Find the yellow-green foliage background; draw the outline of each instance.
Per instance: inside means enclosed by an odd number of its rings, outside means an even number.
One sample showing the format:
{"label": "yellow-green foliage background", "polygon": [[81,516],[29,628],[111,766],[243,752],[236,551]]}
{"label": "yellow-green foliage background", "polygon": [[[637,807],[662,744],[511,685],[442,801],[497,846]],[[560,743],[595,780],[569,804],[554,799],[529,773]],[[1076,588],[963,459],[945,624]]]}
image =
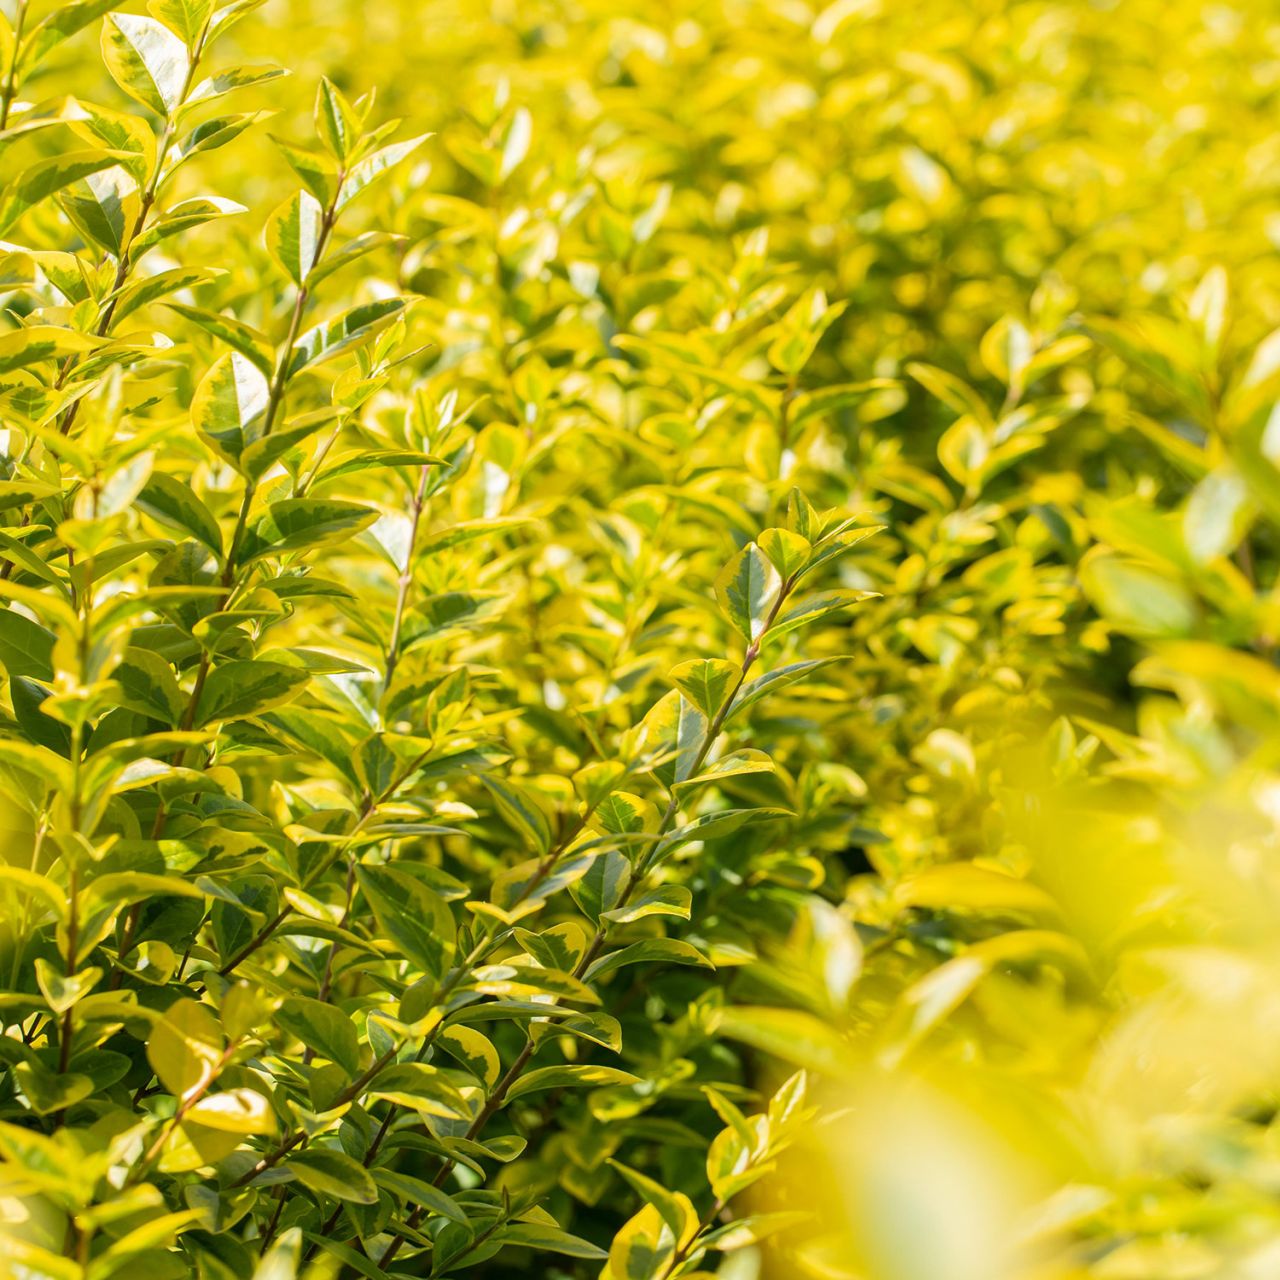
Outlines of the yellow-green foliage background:
{"label": "yellow-green foliage background", "polygon": [[[574,712],[612,744],[642,719],[677,662],[731,652],[724,626],[700,608],[737,546],[785,519],[789,490],[883,528],[825,584],[881,594],[816,626],[789,657],[846,656],[759,714],[729,745],[770,751],[784,772],[748,798],[791,811],[767,839],[727,836],[670,871],[695,897],[692,920],[670,928],[716,963],[635,991],[623,1062],[660,1100],[570,1103],[529,1123],[529,1151],[496,1177],[596,1244],[662,1233],[603,1161],[613,1154],[708,1208],[700,1166],[663,1127],[627,1129],[637,1113],[709,1134],[700,1084],[733,1082],[745,1107],[802,1066],[821,1115],[735,1211],[821,1210],[740,1253],[641,1257],[615,1247],[608,1280],[691,1274],[888,1280],[1265,1280],[1280,1272],[1280,1073],[1278,552],[1280,445],[1268,423],[1280,377],[1280,14],[1268,3],[839,0],[825,9],[799,0],[336,3],[270,0],[234,30],[222,59],[284,64],[291,77],[244,91],[236,109],[277,111],[267,125],[191,163],[179,192],[228,195],[251,211],[198,232],[177,256],[226,268],[200,301],[278,335],[293,301],[260,242],[263,219],[297,184],[266,133],[305,138],[320,75],[430,139],[354,208],[347,232],[376,227],[404,238],[342,274],[334,298],[411,297],[403,350],[424,387],[475,401],[476,457],[432,521],[518,516],[536,525],[423,569],[426,590],[493,589],[503,600],[487,627],[449,639],[431,660],[480,671],[482,725],[549,812],[573,811],[569,778],[586,760]],[[474,807],[471,851],[421,841],[479,896],[512,860],[491,800],[467,777],[446,798]],[[342,788],[308,761],[297,778],[250,742],[223,752],[249,797],[296,785],[273,811],[282,827]],[[37,104],[69,92],[122,106],[87,34],[66,45],[23,90]],[[152,322],[193,346],[137,412],[178,432],[215,346],[171,317]],[[321,605],[286,619],[273,641],[369,656],[355,622]],[[327,565],[386,612],[395,577],[364,548]],[[599,1267],[529,1252],[473,1262],[474,1274],[587,1275]],[[260,958],[267,987],[311,981],[282,946]],[[219,517],[235,514],[230,487],[189,449]],[[770,352],[808,325],[817,349],[793,369]],[[62,234],[53,212],[5,234],[24,246]],[[390,509],[405,496],[374,472],[357,494]],[[45,135],[3,143],[39,155]]]}

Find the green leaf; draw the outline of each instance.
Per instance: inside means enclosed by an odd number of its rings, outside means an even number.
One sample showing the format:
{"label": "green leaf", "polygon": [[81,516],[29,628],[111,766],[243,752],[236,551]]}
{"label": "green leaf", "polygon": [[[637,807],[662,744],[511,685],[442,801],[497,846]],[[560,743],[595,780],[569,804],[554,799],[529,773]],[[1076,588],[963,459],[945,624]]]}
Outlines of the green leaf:
{"label": "green leaf", "polygon": [[289,995],[275,1015],[275,1023],[321,1056],[336,1064],[352,1077],[360,1072],[360,1056],[356,1027],[349,1017],[333,1006],[308,997]]}
{"label": "green leaf", "polygon": [[501,1063],[494,1045],[481,1033],[465,1026],[455,1025],[442,1030],[436,1037],[436,1043],[459,1062],[490,1090],[496,1085],[501,1073]]}
{"label": "green leaf", "polygon": [[775,335],[767,353],[770,363],[782,373],[793,376],[798,375],[807,363],[824,331],[846,309],[847,303],[828,305],[825,293],[819,288],[809,288],[800,296],[772,331]]}
{"label": "green leaf", "polygon": [[1168,574],[1121,556],[1110,554],[1095,554],[1082,563],[1079,572],[1081,586],[1091,602],[1110,623],[1125,632],[1144,637],[1182,637],[1194,632],[1200,614],[1194,596],[1185,586]]}
{"label": "green leaf", "polygon": [[438,552],[484,536],[488,534],[524,526],[530,522],[525,518],[510,516],[456,522],[443,529],[437,530],[424,535],[418,545],[419,551],[424,554]]}
{"label": "green leaf", "polygon": [[197,727],[258,714],[295,697],[309,681],[309,673],[305,669],[273,662],[254,660],[237,660],[223,663],[213,669],[204,686],[198,703],[195,723]]}
{"label": "green leaf", "polygon": [[667,786],[686,781],[695,772],[702,754],[710,726],[704,713],[679,691],[673,690],[658,701],[645,717],[644,724],[650,750],[659,754],[659,762],[652,771]]}
{"label": "green leaf", "polygon": [[483,965],[473,971],[471,985],[482,994],[500,996],[554,995],[563,999],[587,1003],[599,1003],[599,998],[590,988],[572,974],[535,964],[512,962]]}
{"label": "green leaf", "polygon": [[497,778],[491,775],[483,775],[480,780],[493,797],[502,816],[511,826],[523,836],[535,853],[545,854],[551,849],[552,835],[550,823],[545,813],[525,789],[509,781]]}
{"label": "green leaf", "polygon": [[51,631],[11,609],[0,610],[0,662],[11,677],[29,677],[37,680],[52,681],[54,675],[52,656],[56,635]]}
{"label": "green leaf", "polygon": [[569,973],[575,970],[587,948],[587,934],[577,921],[566,921],[537,932],[520,928],[515,929],[515,936],[522,948],[546,969],[555,969]]}
{"label": "green leaf", "polygon": [[266,83],[288,74],[284,68],[273,66],[258,67],[235,67],[206,78],[194,87],[187,99],[188,106],[213,100],[233,91]]}
{"label": "green leaf", "polygon": [[808,539],[790,530],[775,527],[764,530],[758,540],[759,545],[784,580],[789,580],[798,575],[808,563],[812,549]]}
{"label": "green leaf", "polygon": [[725,1252],[730,1252],[753,1245],[777,1233],[813,1220],[813,1214],[803,1211],[780,1211],[774,1213],[756,1214],[732,1222],[708,1233],[701,1239],[700,1244]]}
{"label": "green leaf", "polygon": [[692,821],[677,828],[664,837],[655,855],[655,862],[664,859],[676,847],[694,840],[701,841],[720,838],[733,832],[746,823],[793,816],[788,810],[774,807],[757,807],[722,810],[700,815]]}
{"label": "green leaf", "polygon": [[4,200],[0,202],[0,234],[6,233],[23,214],[65,187],[103,169],[110,169],[124,158],[114,151],[103,151],[99,149],[91,151],[69,151],[46,160],[40,160],[22,171],[5,189]]}
{"label": "green leaf", "polygon": [[212,365],[197,389],[191,405],[192,424],[216,452],[234,465],[255,433],[269,405],[270,391],[268,381],[259,367],[239,353],[225,353]]}
{"label": "green leaf", "polygon": [[368,450],[355,455],[343,457],[318,475],[313,488],[332,483],[349,475],[365,470],[388,467],[444,465],[443,460],[422,452],[411,450],[390,449],[386,450]]}
{"label": "green leaf", "polygon": [[326,253],[322,261],[312,268],[308,281],[309,287],[314,289],[326,278],[378,249],[401,247],[406,243],[405,237],[387,232],[369,231],[360,234],[348,240],[337,249]]}
{"label": "green leaf", "polygon": [[[0,596],[20,604],[28,611],[42,617],[46,623],[54,624],[52,629],[74,632],[77,626],[76,614],[67,602],[67,595],[63,582],[55,575],[51,575],[44,580],[57,584],[62,590],[56,593],[34,588],[0,578]],[[15,541],[5,549],[12,555],[16,555],[21,544]],[[35,563],[43,563],[32,554],[30,559]]]}
{"label": "green leaf", "polygon": [[277,1128],[275,1116],[268,1101],[259,1091],[246,1087],[240,1087],[206,1095],[187,1111],[183,1123],[223,1132],[247,1136],[274,1133]]}
{"label": "green leaf", "polygon": [[123,255],[139,202],[136,180],[122,167],[114,166],[88,176],[62,190],[60,200],[64,211],[84,236],[118,260]]}
{"label": "green leaf", "polygon": [[431,134],[426,134],[391,144],[358,161],[347,174],[337,206],[339,210],[343,209],[363,190],[418,148]]}
{"label": "green leaf", "polygon": [[783,584],[777,569],[757,544],[753,542],[744,547],[724,569],[715,583],[717,597],[725,614],[737,630],[750,642],[756,642],[763,635],[780,597]]}
{"label": "green leaf", "polygon": [[350,1157],[334,1149],[312,1146],[289,1157],[283,1167],[292,1173],[298,1181],[316,1193],[349,1203],[369,1205],[376,1203],[378,1198],[377,1187],[368,1171]]}
{"label": "green leaf", "polygon": [[146,16],[110,14],[104,24],[102,39],[103,58],[113,79],[131,97],[163,116],[172,115],[181,103],[190,67],[188,51],[182,40],[160,22]]}
{"label": "green leaf", "polygon": [[62,492],[58,486],[33,480],[0,480],[0,511],[6,511],[15,507],[26,506]]}
{"label": "green leaf", "polygon": [[296,285],[302,286],[318,260],[324,231],[324,211],[319,201],[307,191],[299,191],[269,216],[264,234],[266,246],[271,255]]}
{"label": "green leaf", "polygon": [[62,1111],[89,1097],[95,1091],[91,1077],[78,1073],[53,1073],[34,1061],[24,1061],[13,1067],[13,1075],[32,1111],[42,1116]]}
{"label": "green leaf", "polygon": [[593,920],[599,919],[603,913],[616,908],[627,886],[630,874],[630,863],[623,854],[615,850],[607,850],[595,857],[585,873],[570,889],[571,895],[584,912]]}
{"label": "green leaf", "polygon": [[56,1014],[60,1015],[72,1007],[95,986],[102,976],[103,969],[95,967],[82,969],[73,974],[64,974],[39,956],[34,963],[37,982],[48,1006]]}
{"label": "green leaf", "polygon": [[327,206],[332,197],[337,171],[331,159],[319,152],[299,147],[273,135],[272,140],[281,151],[285,158],[311,194],[323,205]]}
{"label": "green leaf", "polygon": [[939,459],[948,474],[968,491],[977,492],[981,489],[984,478],[988,473],[993,453],[992,444],[982,426],[972,417],[966,415],[956,420],[943,434],[939,441],[937,449]]}
{"label": "green leaf", "polygon": [[112,680],[119,686],[120,692],[116,699],[117,704],[161,721],[172,727],[179,725],[185,713],[187,700],[180,689],[170,664],[158,654],[145,649],[133,647],[126,650],[120,662],[112,673]]}
{"label": "green leaf", "polygon": [[783,636],[849,608],[868,599],[879,598],[879,593],[855,590],[838,590],[808,596],[779,613],[770,627],[766,642],[772,643]]}
{"label": "green leaf", "polygon": [[547,1035],[558,1035],[567,1034],[607,1049],[614,1054],[622,1051],[622,1037],[621,1026],[617,1019],[598,1010],[570,1013],[553,1023],[534,1023],[530,1031],[536,1040]]}
{"label": "green leaf", "polygon": [[314,117],[317,134],[336,159],[343,160],[352,152],[360,136],[360,123],[346,98],[327,77],[322,77],[318,90],[314,113]]}
{"label": "green leaf", "polygon": [[1118,319],[1091,317],[1084,330],[1087,334],[1171,394],[1180,406],[1193,415],[1197,421],[1208,424],[1213,415],[1206,386],[1196,367],[1198,353],[1194,333],[1170,318],[1149,313],[1140,313],[1132,317]]}
{"label": "green leaf", "polygon": [[763,698],[795,684],[806,677],[834,663],[847,660],[839,657],[806,660],[786,665],[764,674],[745,684],[734,698],[727,721],[736,716]]}
{"label": "green leaf", "polygon": [[595,1087],[636,1084],[640,1082],[640,1078],[628,1072],[616,1068],[594,1065],[565,1065],[547,1067],[534,1070],[523,1075],[513,1083],[506,1096],[507,1104],[532,1093],[554,1088]]}
{"label": "green leaf", "polygon": [[681,790],[690,790],[698,786],[712,784],[727,778],[754,773],[777,772],[773,760],[762,752],[752,749],[744,749],[721,757],[705,767],[696,775],[679,784]]}
{"label": "green leaf", "polygon": [[651,825],[657,811],[639,797],[623,792],[613,792],[599,802],[593,815],[594,819],[604,830],[613,834],[632,834],[642,832],[648,820]]}
{"label": "green leaf", "polygon": [[867,526],[852,526],[850,522],[845,522],[846,527],[841,527],[828,531],[814,547],[809,562],[800,576],[807,576],[822,566],[835,560],[868,538],[881,531],[884,526],[875,525]]}
{"label": "green leaf", "polygon": [[86,914],[110,910],[120,905],[150,898],[179,896],[201,899],[205,896],[199,887],[180,877],[136,871],[128,871],[99,875],[83,893],[83,909]]}
{"label": "green leaf", "polygon": [[[70,773],[66,759],[42,745],[13,738],[0,737],[0,766],[41,781],[45,784],[41,795],[53,788],[64,788],[70,784]],[[10,879],[16,868],[7,868],[0,877]]]}
{"label": "green leaf", "polygon": [[151,14],[180,34],[188,46],[193,46],[212,13],[215,6],[215,0],[148,0],[148,9]]}
{"label": "green leaf", "polygon": [[290,736],[305,750],[332,764],[354,782],[358,782],[353,765],[354,746],[352,737],[334,717],[323,712],[293,707],[287,707],[263,717],[266,723]]}
{"label": "green leaf", "polygon": [[222,551],[222,539],[218,523],[203,502],[185,482],[167,474],[153,471],[136,499],[137,506],[158,521],[170,527],[190,534],[219,556]]}
{"label": "green leaf", "polygon": [[48,690],[26,678],[16,677],[10,680],[10,699],[18,726],[29,742],[46,748],[64,757],[70,756],[70,730],[65,723],[50,716],[42,710],[42,705],[51,696]]}
{"label": "green leaf", "polygon": [[793,429],[816,416],[833,414],[840,409],[854,405],[873,397],[883,401],[890,398],[883,393],[894,393],[891,402],[897,405],[903,397],[900,383],[893,379],[881,378],[864,381],[824,386],[798,394],[793,402],[790,419]]}
{"label": "green leaf", "polygon": [[918,362],[910,362],[905,367],[905,371],[928,391],[958,415],[969,415],[981,426],[992,426],[991,413],[985,402],[976,390],[954,375],[934,366]]}
{"label": "green leaf", "polygon": [[615,1159],[610,1158],[606,1161],[644,1201],[653,1206],[678,1240],[684,1239],[689,1224],[685,1209],[672,1193],[649,1177],[624,1165]]}
{"label": "green leaf", "polygon": [[269,378],[274,373],[275,353],[270,341],[259,331],[233,317],[178,303],[169,303],[168,307],[187,318],[229,346],[257,368],[264,375]]}
{"label": "green leaf", "polygon": [[610,1248],[607,1275],[618,1280],[650,1280],[670,1273],[675,1255],[675,1240],[667,1229],[656,1209],[647,1204],[640,1212],[627,1221],[615,1235]]}
{"label": "green leaf", "polygon": [[1230,465],[1217,468],[1204,477],[1190,493],[1183,519],[1183,531],[1188,550],[1197,563],[1206,564],[1233,551],[1244,536],[1255,511],[1254,501],[1243,476]]}
{"label": "green leaf", "polygon": [[50,910],[60,919],[66,914],[66,895],[63,889],[46,877],[23,868],[11,867],[0,864],[0,890],[19,893],[26,897],[41,898],[42,906]]}
{"label": "green leaf", "polygon": [[711,721],[729,699],[742,675],[741,666],[722,659],[696,659],[679,664],[668,673],[668,679]]}
{"label": "green leaf", "polygon": [[957,863],[927,868],[902,878],[893,890],[894,903],[900,909],[907,906],[927,907],[936,910],[967,910],[988,912],[999,915],[1057,916],[1058,909],[1053,898],[1041,888],[1022,878],[967,863]]}
{"label": "green leaf", "polygon": [[376,1184],[409,1205],[423,1206],[430,1213],[464,1225],[468,1224],[466,1213],[451,1196],[422,1179],[384,1168],[374,1168],[371,1172]]}
{"label": "green leaf", "polygon": [[602,918],[614,923],[623,924],[651,916],[672,916],[689,920],[691,907],[691,892],[687,887],[676,885],[660,885],[638,896],[632,897],[625,906],[602,913]]}
{"label": "green leaf", "polygon": [[[252,1280],[296,1280],[301,1249],[302,1233],[299,1227],[291,1227],[282,1232],[279,1236],[262,1255],[252,1273]],[[235,9],[234,4],[227,8]],[[251,4],[258,0],[249,0]]]}
{"label": "green leaf", "polygon": [[118,292],[115,319],[117,323],[136,311],[174,293],[211,282],[223,274],[219,269],[208,267],[175,267],[128,283]]}
{"label": "green leaf", "polygon": [[600,957],[587,970],[585,977],[589,982],[604,976],[624,966],[636,963],[687,964],[710,968],[715,968],[699,951],[690,944],[679,939],[663,938],[649,938],[636,942]]}
{"label": "green leaf", "polygon": [[91,145],[105,148],[119,156],[121,174],[130,177],[136,184],[133,205],[134,217],[140,211],[141,197],[136,188],[145,184],[154,165],[156,154],[156,138],[144,120],[132,113],[117,112],[91,102],[70,98],[63,105],[61,116],[69,125],[73,133]]}
{"label": "green leaf", "polygon": [[146,230],[131,243],[129,255],[130,261],[136,263],[147,251],[173,236],[218,218],[245,212],[245,207],[231,200],[216,197],[197,197],[178,202],[152,221]]}
{"label": "green leaf", "polygon": [[501,1239],[503,1244],[527,1247],[545,1252],[551,1252],[592,1261],[601,1261],[608,1256],[604,1250],[589,1242],[555,1227],[539,1222],[514,1222],[502,1228]]}
{"label": "green leaf", "polygon": [[285,499],[269,504],[265,513],[252,523],[242,545],[241,560],[246,564],[264,556],[279,555],[298,549],[312,549],[347,538],[373,523],[379,513],[374,509],[349,502],[325,499]]}
{"label": "green leaf", "polygon": [[170,174],[195,156],[207,153],[227,145],[259,121],[269,117],[270,112],[256,112],[238,113],[201,122],[190,131],[171,152]]}
{"label": "green leaf", "polygon": [[161,1018],[153,1025],[147,1044],[147,1059],[163,1085],[172,1093],[180,1097],[197,1086],[205,1084],[214,1077],[222,1057],[224,1042],[220,1024],[210,1008],[191,999],[183,998],[170,1005]]}
{"label": "green leaf", "polygon": [[390,1065],[372,1081],[369,1087],[369,1097],[386,1099],[392,1103],[442,1118],[470,1120],[471,1113],[465,1100],[443,1071],[431,1064],[412,1062]]}
{"label": "green leaf", "polygon": [[[318,1251],[329,1254],[350,1269],[352,1273],[364,1276],[369,1280],[386,1280],[388,1274],[367,1256],[356,1249],[333,1238],[308,1231],[303,1233],[303,1238]],[[255,1272],[252,1280],[296,1280],[296,1268],[286,1273],[283,1269],[266,1277]]]}
{"label": "green leaf", "polygon": [[291,377],[305,368],[330,359],[344,351],[373,337],[390,323],[405,307],[404,299],[394,298],[364,304],[351,309],[333,319],[317,325],[302,335],[294,346],[289,365],[289,373]]}
{"label": "green leaf", "polygon": [[1035,346],[1032,336],[1025,326],[1013,316],[1003,316],[982,337],[979,349],[983,363],[996,378],[1010,386],[1020,386],[1026,369],[1034,354]]}
{"label": "green leaf", "polygon": [[74,3],[60,5],[31,29],[21,46],[20,64],[24,75],[32,69],[61,43],[120,5],[124,0],[78,0]]}
{"label": "green leaf", "polygon": [[500,154],[499,181],[505,180],[527,156],[532,138],[533,117],[526,107],[518,107],[511,115],[502,130],[499,138]]}
{"label": "green leaf", "polygon": [[383,935],[398,952],[432,977],[441,977],[454,953],[455,927],[452,915],[442,898],[422,881],[393,867],[359,864],[356,869],[360,889],[369,902]]}
{"label": "green leaf", "polygon": [[47,360],[60,360],[90,352],[102,346],[102,340],[70,330],[48,325],[36,325],[0,335],[0,374],[6,374]]}
{"label": "green leaf", "polygon": [[337,415],[335,409],[323,408],[304,415],[294,421],[277,426],[269,435],[260,436],[246,447],[238,460],[241,471],[253,481],[261,479],[279,459],[308,439],[323,427],[334,422]]}

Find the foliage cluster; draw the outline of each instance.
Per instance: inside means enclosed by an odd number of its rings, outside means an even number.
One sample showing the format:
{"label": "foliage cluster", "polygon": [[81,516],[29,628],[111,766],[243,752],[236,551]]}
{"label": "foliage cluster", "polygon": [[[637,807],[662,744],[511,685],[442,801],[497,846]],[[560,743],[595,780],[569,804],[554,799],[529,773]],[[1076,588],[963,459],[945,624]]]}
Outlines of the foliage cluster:
{"label": "foliage cluster", "polygon": [[483,4],[3,0],[0,30],[0,459],[0,797],[0,1227],[14,1276],[283,1280],[298,1275],[797,1276],[878,1280],[1271,1275],[1275,1265],[1277,795],[1280,310],[1277,109],[1280,26],[1264,6],[752,0]]}

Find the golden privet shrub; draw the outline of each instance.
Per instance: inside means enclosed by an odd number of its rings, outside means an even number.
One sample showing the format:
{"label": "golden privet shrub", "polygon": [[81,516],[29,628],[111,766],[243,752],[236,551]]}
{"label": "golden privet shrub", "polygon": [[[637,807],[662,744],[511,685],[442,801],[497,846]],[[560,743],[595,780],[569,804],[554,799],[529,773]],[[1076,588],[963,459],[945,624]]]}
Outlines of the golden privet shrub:
{"label": "golden privet shrub", "polygon": [[1275,1187],[1277,803],[1276,526],[1280,518],[1277,152],[1280,26],[1264,5],[989,3],[391,3],[4,0],[0,42],[0,544],[3,852],[0,856],[0,1267],[17,1277],[499,1275],[957,1280],[1269,1276],[1280,1265]]}

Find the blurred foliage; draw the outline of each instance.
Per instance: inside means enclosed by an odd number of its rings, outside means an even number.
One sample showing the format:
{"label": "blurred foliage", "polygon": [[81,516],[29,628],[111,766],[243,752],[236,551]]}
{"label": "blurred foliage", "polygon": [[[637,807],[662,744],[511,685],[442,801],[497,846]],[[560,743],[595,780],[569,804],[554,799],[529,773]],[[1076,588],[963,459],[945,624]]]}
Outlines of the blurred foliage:
{"label": "blurred foliage", "polygon": [[246,1280],[395,1275],[877,1280],[1264,1280],[1280,1271],[1277,984],[1280,464],[1280,16],[1256,4],[672,0],[668,3],[0,0],[0,525],[0,902],[0,1271],[18,1277]]}

